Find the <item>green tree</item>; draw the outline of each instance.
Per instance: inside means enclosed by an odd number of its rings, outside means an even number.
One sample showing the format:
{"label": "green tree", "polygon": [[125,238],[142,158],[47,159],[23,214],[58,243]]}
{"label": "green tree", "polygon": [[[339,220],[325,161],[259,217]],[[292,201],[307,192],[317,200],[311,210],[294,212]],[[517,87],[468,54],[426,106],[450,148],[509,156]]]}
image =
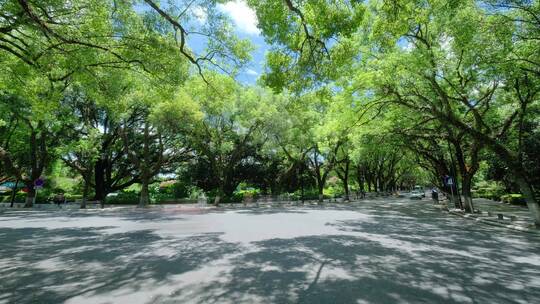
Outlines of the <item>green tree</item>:
{"label": "green tree", "polygon": [[[195,151],[196,161],[208,169],[209,176],[200,186],[207,190],[216,190],[215,203],[218,204],[224,197],[229,199],[242,177],[242,171],[246,164],[252,162],[266,140],[263,134],[268,118],[276,113],[276,109],[271,103],[271,96],[262,90],[241,88],[229,77],[214,74],[207,77],[210,86],[202,79],[196,78],[187,83],[179,94],[183,96],[174,103],[169,103],[159,111],[158,120],[163,122],[171,130],[185,134],[187,145]],[[187,117],[184,116],[186,104],[191,114]]]}
{"label": "green tree", "polygon": [[[440,123],[464,132],[468,142],[491,150],[506,164],[524,196],[536,222],[540,225],[540,209],[522,161],[523,142],[522,131],[511,137],[511,130],[520,130],[528,115],[538,102],[538,46],[534,41],[538,34],[538,2],[504,1],[490,2],[498,9],[473,1],[408,1],[375,1],[359,4],[362,9],[362,21],[344,29],[320,21],[325,19],[320,17],[308,18],[304,16],[313,16],[312,0],[295,4],[290,11],[283,11],[282,18],[273,18],[268,7],[280,7],[276,0],[260,5],[251,3],[255,7],[261,6],[260,24],[278,23],[271,28],[262,26],[263,33],[273,41],[281,43],[282,51],[271,55],[287,58],[281,61],[275,60],[274,68],[270,70],[267,83],[277,87],[295,87],[295,83],[272,81],[272,73],[287,75],[280,66],[292,68],[292,73],[315,75],[317,81],[337,80],[341,78],[352,86],[357,94],[369,96],[373,102],[384,102],[390,106],[424,113]],[[334,73],[312,73],[308,70],[321,71],[323,67],[291,66],[292,58],[302,58],[302,49],[288,42],[291,36],[281,35],[291,28],[288,24],[306,26],[314,38],[323,37],[323,33],[330,33],[336,40],[332,45],[332,51],[347,49],[338,55],[331,54],[328,61],[316,60],[313,64],[322,65]],[[335,3],[321,3],[322,11]],[[356,16],[356,9],[346,16]],[[291,22],[288,18],[295,20],[300,23]]]}
{"label": "green tree", "polygon": [[48,111],[17,96],[10,95],[3,93],[0,97],[0,103],[9,122],[6,126],[0,128],[0,143],[0,161],[5,171],[12,177],[25,183],[28,193],[26,199],[25,207],[31,207],[35,197],[34,181],[41,177],[44,172],[55,157],[55,149],[60,143],[60,139],[70,126],[70,122],[64,119],[58,119],[66,116],[63,110],[55,109]]}

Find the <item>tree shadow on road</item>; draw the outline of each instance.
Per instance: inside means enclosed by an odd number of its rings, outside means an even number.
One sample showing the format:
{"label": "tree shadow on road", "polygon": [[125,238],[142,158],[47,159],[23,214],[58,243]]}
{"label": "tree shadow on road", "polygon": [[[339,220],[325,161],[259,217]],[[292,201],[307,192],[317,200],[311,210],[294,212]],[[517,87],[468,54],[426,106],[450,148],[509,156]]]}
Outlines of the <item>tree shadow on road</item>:
{"label": "tree shadow on road", "polygon": [[373,216],[371,221],[345,221],[330,223],[347,235],[317,235],[286,239],[271,239],[254,243],[255,250],[238,256],[231,262],[231,269],[222,272],[219,279],[202,286],[192,286],[198,297],[185,298],[179,291],[174,299],[180,302],[188,300],[197,303],[231,303],[250,302],[246,294],[251,296],[251,302],[280,303],[522,303],[534,303],[540,296],[540,239],[533,235],[511,232],[496,227],[484,226],[459,218],[449,218],[446,214],[434,212],[430,207],[415,209],[408,208],[406,202],[401,206],[395,206],[390,210],[367,207],[363,211]]}
{"label": "tree shadow on road", "polygon": [[144,283],[149,280],[166,282],[169,276],[188,272],[222,256],[238,250],[236,245],[224,242],[219,238],[219,234],[205,234],[169,239],[161,237],[149,230],[110,234],[99,231],[115,227],[101,227],[82,229],[58,229],[28,228],[14,229],[4,228],[0,229],[0,242],[4,246],[1,250],[0,289],[0,303],[60,303],[70,298],[83,294],[88,295],[106,293],[128,286],[133,290],[145,289]]}
{"label": "tree shadow on road", "polygon": [[[116,233],[114,227],[45,229],[41,228],[0,228],[0,303],[60,303],[70,299],[84,298],[93,303],[102,303],[104,297],[111,303],[116,303],[114,296],[119,292],[146,292],[150,297],[136,299],[140,303],[534,303],[540,296],[540,241],[536,236],[507,231],[494,227],[482,226],[460,218],[452,218],[427,208],[409,208],[405,201],[390,208],[366,204],[360,211],[370,216],[370,220],[345,220],[326,223],[336,228],[336,233],[331,235],[309,235],[292,238],[274,238],[245,244],[225,242],[220,233],[164,236],[151,229]],[[140,214],[134,213],[120,216],[138,222]],[[170,286],[167,292],[153,290],[151,286]],[[159,214],[154,215],[150,220],[159,220]]]}
{"label": "tree shadow on road", "polygon": [[[484,255],[480,252],[471,252],[471,258],[445,252],[445,246],[422,252],[402,250],[397,245],[391,248],[376,240],[371,241],[353,236],[334,235],[330,236],[313,236],[290,239],[276,239],[258,242],[258,250],[238,257],[234,262],[232,270],[222,273],[228,279],[213,282],[198,290],[200,298],[196,303],[227,303],[250,302],[245,300],[246,292],[265,303],[465,303],[531,303],[540,296],[539,282],[540,268],[525,264],[503,262],[505,253]],[[519,254],[519,248],[514,248],[514,254]],[[180,296],[177,300],[187,300]],[[475,254],[482,255],[478,260]]]}
{"label": "tree shadow on road", "polygon": [[174,209],[170,208],[166,210],[160,209],[149,209],[129,207],[118,209],[84,209],[64,210],[60,209],[56,210],[30,210],[26,211],[14,210],[9,210],[0,212],[0,222],[7,222],[15,220],[38,221],[43,220],[58,219],[58,221],[68,221],[72,219],[83,220],[86,218],[95,217],[104,218],[123,219],[131,221],[145,222],[162,221],[175,221],[182,220],[186,213],[180,209]]}

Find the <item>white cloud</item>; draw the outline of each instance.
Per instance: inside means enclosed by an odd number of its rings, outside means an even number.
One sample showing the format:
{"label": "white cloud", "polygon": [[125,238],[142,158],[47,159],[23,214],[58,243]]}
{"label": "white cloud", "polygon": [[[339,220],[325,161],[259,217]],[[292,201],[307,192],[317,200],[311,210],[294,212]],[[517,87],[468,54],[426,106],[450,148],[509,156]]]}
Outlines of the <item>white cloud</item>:
{"label": "white cloud", "polygon": [[258,35],[260,32],[257,27],[258,21],[255,12],[246,4],[244,0],[235,0],[222,4],[218,4],[218,7],[225,13],[230,16],[239,31],[245,33],[254,35]]}
{"label": "white cloud", "polygon": [[198,22],[203,23],[205,23],[207,20],[208,15],[205,9],[200,6],[196,6],[191,9],[193,15],[194,15]]}
{"label": "white cloud", "polygon": [[258,72],[254,71],[256,70],[251,69],[247,69],[245,73],[249,75],[256,76],[258,75]]}

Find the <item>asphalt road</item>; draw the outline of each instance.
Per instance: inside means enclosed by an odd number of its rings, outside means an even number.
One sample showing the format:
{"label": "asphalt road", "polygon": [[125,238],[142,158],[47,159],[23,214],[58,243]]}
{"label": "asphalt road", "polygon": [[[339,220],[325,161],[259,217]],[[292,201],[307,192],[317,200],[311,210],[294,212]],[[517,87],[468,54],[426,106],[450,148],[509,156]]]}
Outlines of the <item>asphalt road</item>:
{"label": "asphalt road", "polygon": [[0,214],[0,303],[307,303],[537,303],[540,298],[540,240],[538,236],[480,224],[438,211],[427,201],[414,201],[406,199],[378,199],[343,205],[233,210],[188,211],[172,206],[139,210],[131,208],[79,211],[5,211]]}

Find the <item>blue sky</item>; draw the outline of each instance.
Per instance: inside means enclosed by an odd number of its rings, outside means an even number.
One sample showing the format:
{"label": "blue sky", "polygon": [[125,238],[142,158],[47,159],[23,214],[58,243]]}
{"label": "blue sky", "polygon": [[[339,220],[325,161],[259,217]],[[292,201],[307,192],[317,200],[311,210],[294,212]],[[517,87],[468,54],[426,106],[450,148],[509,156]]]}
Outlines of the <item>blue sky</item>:
{"label": "blue sky", "polygon": [[[264,64],[265,54],[269,47],[265,42],[257,26],[257,18],[255,13],[252,9],[248,7],[244,0],[234,0],[223,4],[218,4],[218,9],[229,16],[235,28],[238,37],[250,40],[256,48],[256,50],[252,52],[252,59],[249,65],[238,75],[237,80],[245,84],[254,84],[262,72]],[[196,39],[191,41],[190,47],[196,50],[196,49],[203,48],[204,41],[202,40]]]}
{"label": "blue sky", "polygon": [[[237,80],[245,84],[254,84],[263,71],[265,54],[269,48],[257,27],[257,18],[255,12],[246,4],[245,0],[231,0],[225,3],[216,5],[221,12],[230,17],[233,26],[234,26],[236,34],[239,38],[250,40],[256,49],[252,53],[252,60],[237,77]],[[188,2],[189,11],[192,15],[195,21],[192,25],[196,28],[198,23],[205,23],[207,14],[196,2],[188,1],[184,2],[180,1],[176,4],[174,0],[172,2],[160,1],[160,4],[166,7],[169,5],[177,5],[180,7],[185,8]],[[206,46],[207,41],[205,37],[194,34],[187,37],[187,45],[198,54],[202,55]],[[143,4],[134,7],[137,11],[151,10]]]}
{"label": "blue sky", "polygon": [[265,56],[265,52],[270,48],[265,42],[262,36],[258,35],[247,35],[243,33],[237,33],[241,38],[245,38],[250,39],[255,46],[256,50],[252,52],[252,58],[251,62],[242,73],[239,74],[237,78],[240,82],[247,84],[254,84],[257,79],[263,71]]}

